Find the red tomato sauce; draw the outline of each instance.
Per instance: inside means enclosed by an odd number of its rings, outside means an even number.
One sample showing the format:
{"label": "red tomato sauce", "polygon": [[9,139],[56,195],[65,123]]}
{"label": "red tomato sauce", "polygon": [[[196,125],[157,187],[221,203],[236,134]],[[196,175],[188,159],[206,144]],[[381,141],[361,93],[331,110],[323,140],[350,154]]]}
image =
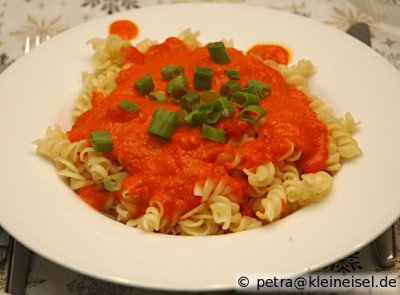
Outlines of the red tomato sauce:
{"label": "red tomato sauce", "polygon": [[[95,95],[93,101],[93,108],[79,116],[68,135],[71,142],[89,138],[90,132],[98,130],[109,130],[112,138],[114,147],[112,152],[105,154],[111,159],[117,159],[131,174],[123,180],[122,190],[129,189],[138,208],[133,217],[143,214],[150,201],[158,201],[164,206],[164,218],[172,219],[175,212],[185,212],[200,204],[200,198],[193,195],[194,184],[204,182],[208,177],[217,181],[222,180],[231,187],[236,197],[235,202],[242,205],[242,214],[250,214],[245,206],[249,188],[247,181],[243,174],[231,173],[229,163],[217,160],[219,155],[224,152],[232,155],[239,154],[242,160],[241,165],[249,169],[270,161],[275,162],[288,151],[291,142],[303,152],[299,167],[302,172],[315,172],[325,168],[327,159],[327,127],[317,119],[316,114],[308,107],[309,99],[301,92],[287,85],[279,73],[255,58],[248,56],[233,48],[227,49],[232,60],[227,64],[221,65],[212,61],[206,48],[190,50],[177,38],[168,38],[164,43],[151,47],[147,54],[142,54],[133,47],[124,50],[125,61],[133,66],[120,72],[117,78],[117,89],[107,96]],[[201,136],[201,127],[185,125],[176,129],[169,141],[162,140],[147,133],[155,109],[160,108],[176,111],[182,108],[174,103],[159,104],[140,94],[133,86],[138,79],[147,74],[151,74],[155,85],[155,91],[165,91],[166,84],[161,75],[161,68],[166,65],[182,65],[189,84],[189,90],[194,92],[193,79],[195,66],[213,67],[214,71],[212,82],[213,91],[218,92],[221,85],[229,80],[225,73],[225,69],[230,68],[238,69],[241,77],[239,83],[243,88],[249,79],[256,79],[272,85],[272,91],[268,96],[262,99],[260,105],[267,111],[265,123],[254,140],[247,141],[237,147],[208,140]],[[252,128],[252,124],[238,119],[238,111],[232,118],[220,120],[215,126],[225,130],[226,139],[239,139]],[[132,114],[120,109],[117,105],[126,98],[140,106],[140,111]]]}
{"label": "red tomato sauce", "polygon": [[136,24],[129,20],[118,20],[113,22],[112,22],[109,27],[109,34],[117,35],[123,39],[126,40],[132,40],[136,38],[139,32],[138,28]]}
{"label": "red tomato sauce", "polygon": [[269,60],[267,59],[273,60],[279,64],[283,64],[287,65],[289,63],[290,59],[290,54],[289,50],[284,47],[279,45],[267,44],[260,44],[252,47],[247,51],[247,55],[251,56],[260,60]]}
{"label": "red tomato sauce", "polygon": [[104,209],[105,204],[107,200],[113,193],[101,191],[96,186],[92,185],[93,186],[84,187],[79,190],[79,194],[80,198],[86,202],[88,204],[95,209],[99,211],[103,211]]}

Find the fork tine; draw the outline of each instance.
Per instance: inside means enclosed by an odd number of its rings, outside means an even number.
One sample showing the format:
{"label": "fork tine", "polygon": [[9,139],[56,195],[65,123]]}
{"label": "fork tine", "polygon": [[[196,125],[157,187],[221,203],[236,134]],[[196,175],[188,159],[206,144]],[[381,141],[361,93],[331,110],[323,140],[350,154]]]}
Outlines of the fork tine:
{"label": "fork tine", "polygon": [[24,54],[28,54],[33,48],[37,47],[42,43],[50,39],[52,37],[48,34],[43,35],[39,34],[38,34],[33,37],[34,36],[29,36],[25,38],[24,47]]}
{"label": "fork tine", "polygon": [[26,37],[24,47],[24,54],[26,54],[30,52],[30,37],[28,37],[30,36]]}
{"label": "fork tine", "polygon": [[36,35],[35,38],[35,46],[38,47],[40,45],[41,41],[41,36],[40,35]]}

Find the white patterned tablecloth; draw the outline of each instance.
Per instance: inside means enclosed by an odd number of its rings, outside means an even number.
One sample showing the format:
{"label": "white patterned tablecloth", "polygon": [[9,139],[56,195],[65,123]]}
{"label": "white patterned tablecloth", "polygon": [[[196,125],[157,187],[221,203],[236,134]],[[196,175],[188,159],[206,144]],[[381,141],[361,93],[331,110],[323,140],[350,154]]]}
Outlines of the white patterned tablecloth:
{"label": "white patterned tablecloth", "polygon": [[[359,1],[333,0],[232,0],[228,1],[208,0],[199,1],[181,0],[0,0],[0,72],[17,59],[23,54],[23,47],[26,37],[41,34],[53,36],[67,29],[90,20],[122,11],[155,5],[162,5],[170,3],[195,2],[226,2],[264,6],[297,14],[325,23],[344,31],[356,22],[363,22],[369,25],[372,35],[372,47],[383,56],[400,71],[400,14],[392,20],[387,16],[367,10],[366,0]],[[104,295],[160,294],[160,291],[136,289],[97,280],[62,267],[37,255],[33,255],[26,295],[47,295],[51,294],[64,295]],[[384,272],[376,264],[374,253],[371,244],[363,249],[321,270],[332,273],[357,274],[365,273],[378,274]],[[0,295],[4,289],[5,283],[4,263],[5,259],[5,249],[8,242],[8,235],[0,228]],[[400,258],[398,258],[397,264],[386,272],[400,279]],[[398,220],[396,234],[400,242],[400,222]],[[392,3],[400,5],[400,1],[394,0],[385,0]],[[217,294],[233,294],[236,292],[232,291]],[[388,294],[400,294],[400,290],[392,292]],[[361,291],[356,294],[369,294]],[[400,257],[400,246],[397,251]],[[362,5],[356,5],[362,1]]]}

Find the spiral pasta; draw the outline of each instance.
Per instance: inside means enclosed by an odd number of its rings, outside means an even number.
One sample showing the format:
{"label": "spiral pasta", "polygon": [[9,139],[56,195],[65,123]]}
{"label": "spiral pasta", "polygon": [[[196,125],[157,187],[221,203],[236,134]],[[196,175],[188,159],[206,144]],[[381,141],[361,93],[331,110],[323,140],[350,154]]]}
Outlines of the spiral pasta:
{"label": "spiral pasta", "polygon": [[194,32],[193,33],[191,29],[186,29],[178,35],[178,39],[182,40],[186,46],[190,49],[194,49],[199,47],[203,45],[201,43],[198,39],[200,32],[198,31]]}
{"label": "spiral pasta", "polygon": [[349,128],[338,119],[332,115],[328,114],[323,115],[325,116],[321,116],[321,118],[327,126],[329,135],[334,139],[341,157],[348,159],[353,158],[361,154],[361,150],[358,145],[358,144],[351,134],[346,128]]}
{"label": "spiral pasta", "polygon": [[110,160],[100,153],[94,151],[94,150],[89,144],[88,140],[83,140],[76,142],[70,142],[57,125],[54,130],[48,128],[46,138],[38,139],[33,142],[37,147],[36,152],[40,155],[44,156],[55,162],[56,166],[59,171],[58,174],[63,178],[69,180],[71,188],[75,190],[85,186],[91,185],[95,182],[102,182],[106,176],[122,171],[123,167],[119,165],[113,164]]}
{"label": "spiral pasta", "polygon": [[243,171],[248,177],[248,181],[251,186],[255,188],[261,188],[265,187],[271,183],[275,174],[275,167],[273,163],[270,162],[263,165],[258,166],[255,170],[255,172],[253,172],[247,169],[243,169]]}
{"label": "spiral pasta", "polygon": [[308,204],[319,200],[325,196],[329,193],[332,187],[333,183],[332,176],[328,173],[324,171],[320,171],[316,173],[310,173],[302,174],[301,179],[302,177],[301,183],[303,194],[299,201],[299,205],[303,206]]}
{"label": "spiral pasta", "polygon": [[149,206],[146,210],[145,214],[136,219],[132,219],[126,222],[127,226],[137,227],[137,228],[147,232],[159,231],[161,222],[162,215],[162,211],[158,205],[157,207],[153,205],[154,206]]}
{"label": "spiral pasta", "polygon": [[207,235],[211,233],[215,234],[222,233],[226,231],[235,232],[258,227],[262,225],[261,221],[248,216],[243,216],[240,212],[240,206],[225,196],[221,195],[216,195],[211,197],[187,214],[181,217],[177,227],[179,233],[185,235]]}
{"label": "spiral pasta", "polygon": [[201,197],[201,201],[204,202],[208,200],[210,198],[221,194],[225,195],[229,195],[232,189],[228,186],[222,181],[216,182],[212,179],[211,178],[207,178],[204,184],[205,185],[202,185],[198,183],[195,184],[193,193],[196,197],[197,196]]}
{"label": "spiral pasta", "polygon": [[137,43],[136,47],[141,53],[145,53],[150,49],[148,48],[152,47],[152,46],[157,44],[157,41],[146,38],[146,39],[143,40]]}
{"label": "spiral pasta", "polygon": [[88,110],[92,107],[91,100],[92,102],[93,92],[98,92],[106,95],[116,88],[116,84],[115,80],[118,73],[123,67],[123,56],[120,54],[122,49],[130,45],[128,41],[122,39],[114,34],[105,39],[97,38],[93,39],[88,42],[92,47],[95,52],[92,58],[92,64],[96,71],[92,73],[83,72],[82,74],[83,88],[76,102],[72,116],[74,120],[80,115]]}
{"label": "spiral pasta", "polygon": [[265,221],[270,222],[274,221],[280,218],[281,214],[285,211],[287,202],[287,198],[285,190],[282,183],[282,180],[278,178],[274,178],[274,179],[270,186],[268,187],[266,196],[260,202],[260,209],[256,211],[256,216],[260,219]]}
{"label": "spiral pasta", "polygon": [[302,189],[300,177],[299,172],[295,165],[296,164],[286,164],[282,167],[283,179],[283,186],[289,202],[293,202],[297,201],[302,198],[303,189]]}
{"label": "spiral pasta", "polygon": [[298,61],[298,63],[289,67],[283,64],[278,64],[272,60],[268,60],[262,61],[266,64],[274,68],[280,72],[285,80],[288,84],[293,86],[307,94],[309,93],[309,86],[308,77],[312,75],[315,71],[315,67],[312,62],[308,60],[303,59]]}

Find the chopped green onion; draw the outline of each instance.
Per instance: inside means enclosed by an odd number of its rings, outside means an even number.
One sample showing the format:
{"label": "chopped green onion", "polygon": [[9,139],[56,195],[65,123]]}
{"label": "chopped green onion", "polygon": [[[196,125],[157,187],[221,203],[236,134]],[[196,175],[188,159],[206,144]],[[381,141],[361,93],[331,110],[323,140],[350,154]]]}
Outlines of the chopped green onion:
{"label": "chopped green onion", "polygon": [[253,124],[257,123],[265,114],[266,112],[264,109],[259,106],[255,105],[250,105],[246,107],[239,113],[238,117],[241,121],[242,120],[249,122]]}
{"label": "chopped green onion", "polygon": [[217,110],[221,115],[224,118],[230,118],[234,114],[235,110],[230,102],[227,97],[223,96],[221,97],[220,97],[213,103],[215,103],[215,107]]}
{"label": "chopped green onion", "polygon": [[198,117],[202,119],[200,123],[214,124],[215,123],[220,119],[221,115],[220,111],[219,110],[216,106],[215,102],[207,102],[209,103],[200,104],[197,109],[196,111],[200,112],[203,114]]}
{"label": "chopped green onion", "polygon": [[194,86],[196,90],[207,90],[211,89],[211,82],[213,73],[213,69],[212,68],[204,67],[197,67],[195,68],[194,77]]}
{"label": "chopped green onion", "polygon": [[152,117],[155,118],[169,122],[172,122],[172,124],[175,120],[176,113],[172,111],[160,108],[158,108],[153,112]]}
{"label": "chopped green onion", "polygon": [[225,134],[224,130],[212,127],[208,125],[204,124],[202,126],[202,136],[210,140],[222,143],[225,143]]}
{"label": "chopped green onion", "polygon": [[93,148],[95,152],[108,152],[112,151],[113,147],[113,143],[108,130],[101,130],[97,131],[94,131],[90,133],[90,140],[92,144]]}
{"label": "chopped green onion", "polygon": [[225,64],[229,62],[230,61],[230,57],[227,51],[223,42],[212,42],[214,43],[209,43],[207,46],[209,53],[213,61],[214,61],[219,64]]}
{"label": "chopped green onion", "polygon": [[164,66],[161,71],[161,74],[164,79],[169,81],[170,80],[178,76],[183,74],[184,70],[182,66],[178,65],[171,65],[167,66]]}
{"label": "chopped green onion", "polygon": [[255,87],[247,87],[245,88],[241,91],[252,94],[260,98],[258,91]]}
{"label": "chopped green onion", "polygon": [[235,81],[231,80],[223,84],[220,89],[220,94],[224,96],[231,97],[233,93],[234,93],[241,90],[241,88],[239,84]]}
{"label": "chopped green onion", "polygon": [[171,136],[177,124],[179,115],[175,112],[163,109],[157,109],[153,114],[153,119],[148,130],[149,135],[150,134],[155,135],[163,139],[168,140]]}
{"label": "chopped green onion", "polygon": [[118,173],[111,175],[109,175],[104,178],[104,186],[107,191],[112,192],[119,191],[121,188],[123,179],[126,175],[125,173],[121,172],[122,173]]}
{"label": "chopped green onion", "polygon": [[193,110],[193,109],[200,101],[200,95],[196,92],[187,92],[187,93],[181,96],[179,100],[180,105],[186,110],[189,111]]}
{"label": "chopped green onion", "polygon": [[153,91],[154,89],[154,83],[151,75],[149,74],[147,74],[135,82],[135,88],[139,91],[141,95],[145,95]]}
{"label": "chopped green onion", "polygon": [[240,107],[241,108],[243,108],[249,105],[258,105],[260,101],[259,97],[251,93],[246,92],[242,91],[238,91],[233,94],[231,99],[233,103],[234,103]]}
{"label": "chopped green onion", "polygon": [[240,74],[238,70],[236,69],[231,69],[229,68],[225,70],[225,74],[232,80],[240,80]]}
{"label": "chopped green onion", "polygon": [[178,117],[176,127],[180,127],[180,126],[184,125],[186,116],[188,115],[188,112],[186,110],[182,109],[178,111],[177,110]]}
{"label": "chopped green onion", "polygon": [[215,109],[214,108],[213,103],[207,103],[209,104],[204,104],[199,106],[204,106],[201,110],[200,107],[186,116],[184,120],[187,123],[191,126],[201,123],[213,124],[217,122],[220,118],[221,117],[221,113]]}
{"label": "chopped green onion", "polygon": [[185,122],[191,126],[204,122],[207,120],[207,113],[203,111],[195,110],[188,114],[184,119]]}
{"label": "chopped green onion", "polygon": [[255,91],[260,98],[262,98],[269,94],[271,90],[272,89],[270,85],[265,83],[258,80],[250,80],[246,85],[247,88],[254,89],[253,91]]}
{"label": "chopped green onion", "polygon": [[187,90],[186,86],[178,85],[176,85],[172,87],[170,95],[174,98],[175,103],[176,102],[178,102],[182,96],[188,92],[188,88]]}
{"label": "chopped green onion", "polygon": [[177,86],[181,86],[186,87],[187,85],[187,81],[186,76],[182,75],[180,75],[172,79],[167,83],[166,87],[166,91],[169,95],[171,92],[173,87]]}
{"label": "chopped green onion", "polygon": [[179,75],[168,82],[166,86],[166,92],[172,96],[175,100],[177,100],[188,91],[187,89],[187,85],[188,85],[186,77],[183,75]]}
{"label": "chopped green onion", "polygon": [[202,92],[200,95],[200,98],[201,102],[206,103],[211,102],[217,99],[219,96],[220,95],[215,92],[207,91],[206,92]]}
{"label": "chopped green onion", "polygon": [[163,92],[153,92],[149,93],[149,95],[150,99],[154,100],[159,103],[167,103],[167,97],[165,93]]}
{"label": "chopped green onion", "polygon": [[128,100],[124,100],[120,102],[119,107],[131,113],[138,112],[136,111],[140,110],[140,106]]}
{"label": "chopped green onion", "polygon": [[213,124],[217,122],[220,118],[221,117],[221,113],[216,111],[212,111],[214,112],[210,112],[206,113],[206,119],[202,122],[208,124]]}
{"label": "chopped green onion", "polygon": [[212,112],[214,110],[215,104],[212,102],[207,102],[209,103],[204,103],[199,105],[197,109],[198,110],[204,112]]}

